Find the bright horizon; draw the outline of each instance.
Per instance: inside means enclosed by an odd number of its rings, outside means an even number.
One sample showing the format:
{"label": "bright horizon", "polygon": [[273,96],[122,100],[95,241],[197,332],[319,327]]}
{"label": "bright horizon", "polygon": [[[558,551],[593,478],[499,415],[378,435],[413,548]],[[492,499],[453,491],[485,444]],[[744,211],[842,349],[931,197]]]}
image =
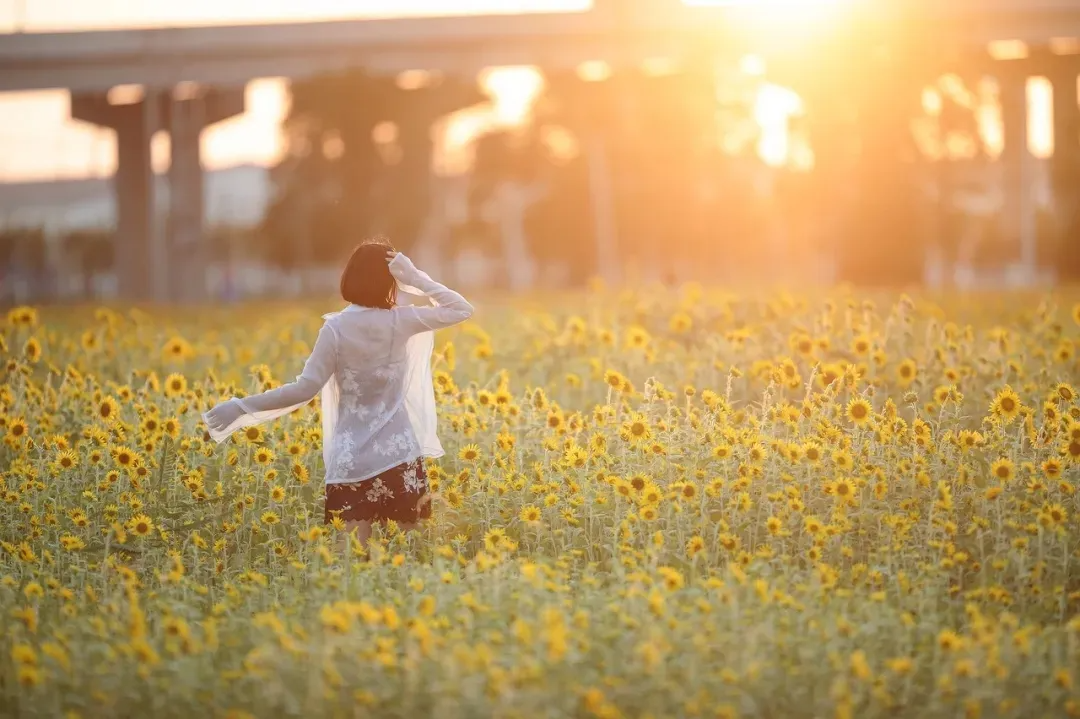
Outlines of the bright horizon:
{"label": "bright horizon", "polygon": [[[342,18],[586,10],[592,0],[455,0],[452,4],[446,0],[306,0],[301,7],[293,0],[187,0],[183,4],[158,0],[103,0],[93,3],[72,3],[68,0],[0,0],[0,33],[23,30],[33,32],[118,28],[338,19]],[[69,99],[65,90],[0,93],[0,159],[0,182],[111,175],[115,166],[115,142],[112,131],[68,119]],[[247,85],[247,112],[210,128],[203,135],[204,163],[209,170],[244,164],[271,165],[283,150],[279,130],[288,105],[287,83],[280,79],[257,79]],[[443,164],[456,170],[465,160],[465,148],[473,136],[496,124],[512,124],[528,106],[536,89],[535,72],[520,69],[504,71],[487,82],[496,100],[494,109],[468,109],[455,117],[443,149]],[[783,88],[763,82],[758,93],[754,116],[762,136],[758,146],[759,155],[770,164],[782,164],[792,157],[786,119],[800,107],[798,97]],[[1052,139],[1048,92],[1036,82],[1030,95],[1031,121],[1029,144],[1037,156],[1048,154]],[[824,17],[857,0],[766,0],[784,6],[786,14]],[[167,166],[168,137],[161,133],[154,143],[155,167],[160,170]],[[992,119],[983,128],[993,137]],[[751,62],[747,74],[758,74]],[[693,0],[702,4],[717,0]]]}

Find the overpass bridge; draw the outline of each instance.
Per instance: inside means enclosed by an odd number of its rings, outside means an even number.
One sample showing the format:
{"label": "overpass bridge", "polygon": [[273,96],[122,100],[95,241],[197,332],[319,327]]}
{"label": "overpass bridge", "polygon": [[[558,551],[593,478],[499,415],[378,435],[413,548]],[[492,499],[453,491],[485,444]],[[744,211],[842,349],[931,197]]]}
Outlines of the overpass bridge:
{"label": "overpass bridge", "polygon": [[[198,139],[204,127],[243,111],[243,86],[251,79],[270,76],[297,79],[358,67],[386,75],[417,69],[464,75],[495,65],[537,65],[550,69],[571,69],[587,61],[601,60],[616,68],[635,66],[654,58],[694,62],[705,56],[783,53],[792,35],[772,32],[792,21],[781,7],[770,15],[755,7],[762,0],[690,0],[596,0],[593,9],[584,12],[438,17],[0,35],[0,91],[64,88],[70,90],[72,117],[114,129],[117,134],[117,253],[122,295],[140,299],[167,299],[170,258],[197,256],[202,243],[202,173]],[[845,0],[835,21],[854,33],[886,28],[910,33],[934,52],[944,46],[979,53],[995,41],[1011,41],[1027,48],[1047,48],[1045,55],[1070,56],[1042,68],[1014,62],[1000,72],[1006,139],[1010,207],[1006,212],[1015,234],[1033,243],[1034,221],[1023,212],[1023,160],[1027,137],[1025,87],[1027,75],[1046,74],[1054,81],[1055,136],[1075,138],[1072,143],[1059,143],[1060,151],[1080,156],[1080,111],[1076,95],[1080,39],[1080,0]],[[160,129],[171,132],[170,222],[163,235],[153,218],[149,139]],[[119,105],[109,100],[110,88],[132,84],[142,88],[135,100]]]}

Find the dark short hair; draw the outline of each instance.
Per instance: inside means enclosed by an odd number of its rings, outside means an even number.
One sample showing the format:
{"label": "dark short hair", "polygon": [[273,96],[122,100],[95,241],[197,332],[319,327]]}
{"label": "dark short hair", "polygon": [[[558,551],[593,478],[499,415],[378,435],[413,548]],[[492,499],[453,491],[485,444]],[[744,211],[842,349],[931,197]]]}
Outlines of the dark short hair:
{"label": "dark short hair", "polygon": [[396,284],[389,270],[386,257],[387,253],[394,250],[392,244],[383,237],[362,242],[352,253],[341,276],[340,287],[341,296],[347,302],[364,307],[390,309],[395,305]]}

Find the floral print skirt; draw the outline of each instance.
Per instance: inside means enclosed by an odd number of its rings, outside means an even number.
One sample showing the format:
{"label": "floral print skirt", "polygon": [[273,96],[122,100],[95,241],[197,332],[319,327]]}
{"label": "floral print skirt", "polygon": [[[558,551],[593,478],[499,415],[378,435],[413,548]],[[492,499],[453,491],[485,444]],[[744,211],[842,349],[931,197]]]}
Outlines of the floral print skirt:
{"label": "floral print skirt", "polygon": [[410,462],[402,463],[372,478],[358,482],[330,484],[326,485],[324,520],[328,524],[336,515],[345,521],[365,521],[374,522],[390,520],[401,523],[413,523],[431,516],[427,477],[421,458]]}

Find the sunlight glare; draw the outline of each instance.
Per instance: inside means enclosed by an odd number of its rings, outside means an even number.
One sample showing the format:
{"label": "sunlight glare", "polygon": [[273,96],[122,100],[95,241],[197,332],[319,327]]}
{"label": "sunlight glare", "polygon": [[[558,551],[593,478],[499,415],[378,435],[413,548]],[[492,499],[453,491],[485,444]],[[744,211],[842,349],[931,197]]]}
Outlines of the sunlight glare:
{"label": "sunlight glare", "polygon": [[798,95],[791,90],[771,83],[765,83],[759,90],[755,101],[754,118],[760,129],[758,148],[759,156],[768,164],[774,166],[782,166],[789,160],[790,154],[789,119],[802,110],[802,102]]}
{"label": "sunlight glare", "polygon": [[582,63],[578,66],[576,71],[577,75],[581,80],[589,82],[599,82],[608,79],[612,73],[611,67],[605,61],[588,61]]}
{"label": "sunlight glare", "polygon": [[1051,82],[1045,77],[1037,76],[1029,78],[1026,88],[1029,118],[1028,125],[1028,147],[1032,155],[1039,159],[1045,159],[1053,155],[1054,145],[1053,120],[1053,88]]}
{"label": "sunlight glare", "polygon": [[841,6],[850,5],[857,0],[683,0],[685,5],[701,7],[726,7],[739,14],[744,13],[755,19],[783,23],[802,22],[819,19],[833,15]]}
{"label": "sunlight glare", "polygon": [[398,87],[404,90],[411,90],[420,89],[429,85],[435,80],[434,73],[426,70],[418,69],[405,71],[397,76],[396,83]]}
{"label": "sunlight glare", "polygon": [[761,56],[752,54],[744,55],[740,60],[740,70],[745,74],[749,76],[761,76],[765,75],[767,70],[765,61]]}
{"label": "sunlight glare", "polygon": [[543,78],[537,69],[528,66],[502,67],[490,69],[481,74],[480,82],[485,91],[492,96],[495,102],[495,123],[506,125],[518,125],[524,122],[543,87]]}
{"label": "sunlight glare", "polygon": [[1001,40],[990,42],[987,49],[990,56],[996,60],[1017,60],[1027,58],[1029,54],[1029,49],[1027,44],[1021,40]]}

